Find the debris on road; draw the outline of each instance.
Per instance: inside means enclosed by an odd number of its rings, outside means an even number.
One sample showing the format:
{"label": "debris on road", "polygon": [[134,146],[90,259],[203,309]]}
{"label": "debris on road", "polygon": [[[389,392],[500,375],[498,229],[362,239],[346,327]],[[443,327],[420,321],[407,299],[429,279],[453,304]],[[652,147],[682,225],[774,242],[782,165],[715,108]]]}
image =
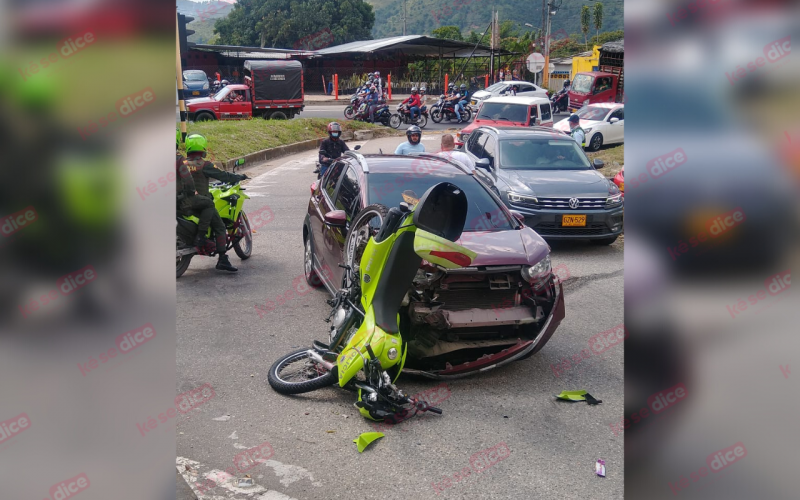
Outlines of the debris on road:
{"label": "debris on road", "polygon": [[362,434],[352,441],[357,444],[359,453],[362,453],[371,443],[380,438],[384,437],[384,434],[380,432],[368,432]]}
{"label": "debris on road", "polygon": [[598,459],[596,463],[596,471],[595,471],[597,476],[605,477],[606,476],[605,465],[605,461],[601,459]]}
{"label": "debris on road", "polygon": [[594,405],[602,403],[602,400],[598,400],[592,396],[585,390],[576,390],[574,391],[563,391],[558,395],[554,396],[557,398],[568,401],[573,402],[586,401],[589,405]]}

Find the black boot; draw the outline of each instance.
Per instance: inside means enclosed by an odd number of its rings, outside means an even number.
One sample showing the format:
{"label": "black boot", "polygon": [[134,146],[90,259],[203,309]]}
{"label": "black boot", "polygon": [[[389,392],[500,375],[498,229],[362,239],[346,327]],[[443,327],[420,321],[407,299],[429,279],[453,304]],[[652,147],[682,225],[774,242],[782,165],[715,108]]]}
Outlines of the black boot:
{"label": "black boot", "polygon": [[222,270],[232,272],[236,272],[239,270],[231,264],[226,254],[221,254],[217,263],[216,268],[218,270]]}

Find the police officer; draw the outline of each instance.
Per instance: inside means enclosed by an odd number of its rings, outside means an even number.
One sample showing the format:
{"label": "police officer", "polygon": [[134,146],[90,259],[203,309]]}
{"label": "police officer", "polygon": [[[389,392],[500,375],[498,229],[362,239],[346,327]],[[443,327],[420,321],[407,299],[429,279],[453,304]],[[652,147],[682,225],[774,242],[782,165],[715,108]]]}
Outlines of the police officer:
{"label": "police officer", "polygon": [[200,211],[197,237],[195,241],[195,246],[201,247],[205,245],[205,235],[210,224],[215,235],[216,248],[219,258],[216,269],[232,272],[239,271],[230,262],[226,254],[227,231],[214,204],[213,198],[209,191],[209,178],[214,178],[223,182],[234,183],[249,178],[245,175],[225,172],[216,168],[212,162],[205,160],[207,152],[207,141],[202,135],[192,134],[187,137],[186,142],[187,159],[186,165],[194,182],[197,195],[188,198],[192,211]]}
{"label": "police officer", "polygon": [[320,165],[319,178],[323,175],[333,161],[343,155],[349,149],[345,142],[341,139],[342,129],[341,125],[336,122],[331,122],[327,127],[329,138],[322,141],[319,152],[319,161]]}
{"label": "police officer", "polygon": [[586,147],[585,138],[585,133],[583,129],[579,126],[580,119],[577,114],[573,113],[568,119],[568,123],[570,128],[570,136],[582,147]]}
{"label": "police officer", "polygon": [[192,177],[185,163],[185,159],[178,151],[181,141],[181,133],[179,129],[176,129],[176,209],[180,215],[191,215],[191,206],[189,202],[189,198],[195,195],[196,191]]}

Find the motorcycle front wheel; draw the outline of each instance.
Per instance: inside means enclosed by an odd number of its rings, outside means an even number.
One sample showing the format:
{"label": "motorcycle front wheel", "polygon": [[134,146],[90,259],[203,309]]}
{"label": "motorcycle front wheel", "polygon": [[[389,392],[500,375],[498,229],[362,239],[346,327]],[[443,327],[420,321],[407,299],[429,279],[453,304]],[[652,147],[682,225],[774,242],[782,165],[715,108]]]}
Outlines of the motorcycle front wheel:
{"label": "motorcycle front wheel", "polygon": [[344,115],[346,119],[351,120],[352,120],[355,114],[355,110],[354,110],[353,106],[347,106],[344,111]]}
{"label": "motorcycle front wheel", "polygon": [[393,113],[389,121],[390,126],[395,129],[398,129],[402,123],[402,119],[400,115],[397,113]]}
{"label": "motorcycle front wheel", "polygon": [[442,121],[442,117],[441,110],[437,108],[431,111],[431,118],[435,123],[439,123]]}
{"label": "motorcycle front wheel", "polygon": [[268,382],[277,393],[290,395],[310,392],[333,385],[337,380],[337,366],[330,371],[315,362],[308,354],[309,349],[303,349],[289,354],[277,360],[271,367],[268,373]]}
{"label": "motorcycle front wheel", "polygon": [[245,260],[251,257],[253,244],[252,243],[252,230],[248,219],[244,211],[242,211],[239,216],[239,222],[241,230],[243,234],[242,238],[237,241],[234,245],[234,251],[241,260]]}

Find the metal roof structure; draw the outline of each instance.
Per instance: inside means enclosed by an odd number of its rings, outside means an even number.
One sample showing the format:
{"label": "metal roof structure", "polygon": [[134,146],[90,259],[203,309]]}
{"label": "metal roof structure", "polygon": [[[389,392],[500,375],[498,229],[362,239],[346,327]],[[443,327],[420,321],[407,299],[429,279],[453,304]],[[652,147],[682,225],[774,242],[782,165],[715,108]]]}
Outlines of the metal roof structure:
{"label": "metal roof structure", "polygon": [[[476,46],[472,43],[431,37],[420,35],[406,35],[372,40],[358,41],[336,46],[328,47],[313,51],[316,56],[368,54],[374,55],[389,52],[399,52],[407,56],[459,58],[469,57],[475,48],[474,57],[488,57],[491,53],[491,48],[485,45]],[[508,51],[500,49],[495,49],[495,54],[510,55]]]}
{"label": "metal roof structure", "polygon": [[601,51],[612,53],[624,53],[624,39],[608,42],[601,46]]}

